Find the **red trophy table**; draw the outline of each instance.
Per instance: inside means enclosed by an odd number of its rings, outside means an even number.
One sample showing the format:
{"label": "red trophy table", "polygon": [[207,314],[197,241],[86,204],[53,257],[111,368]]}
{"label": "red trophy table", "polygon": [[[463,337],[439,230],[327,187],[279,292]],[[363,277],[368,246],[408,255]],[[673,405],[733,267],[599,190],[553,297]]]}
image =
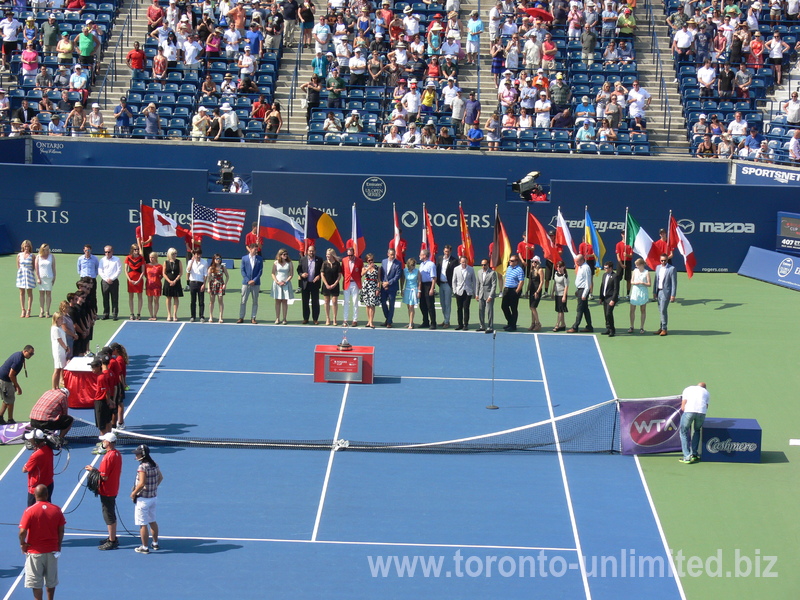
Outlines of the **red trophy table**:
{"label": "red trophy table", "polygon": [[75,357],[69,361],[64,370],[64,379],[65,385],[70,392],[68,404],[70,408],[89,408],[93,407],[93,398],[95,391],[95,384],[96,378],[91,372],[90,364],[94,357]]}
{"label": "red trophy table", "polygon": [[314,376],[314,382],[339,382],[372,384],[374,368],[374,347],[360,346],[353,346],[351,351],[339,351],[336,345],[315,345]]}

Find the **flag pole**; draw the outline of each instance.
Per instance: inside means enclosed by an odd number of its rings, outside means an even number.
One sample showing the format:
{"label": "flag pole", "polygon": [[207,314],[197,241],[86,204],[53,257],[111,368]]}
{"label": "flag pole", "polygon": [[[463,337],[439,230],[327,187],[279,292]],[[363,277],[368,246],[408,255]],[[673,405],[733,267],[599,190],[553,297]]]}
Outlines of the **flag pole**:
{"label": "flag pole", "polygon": [[[531,253],[529,240],[529,225],[530,209],[528,205],[526,208],[525,235],[523,245],[526,255]],[[530,279],[532,264],[532,257],[526,259],[526,273],[529,280],[529,285],[528,292],[530,295]]]}
{"label": "flag pole", "polygon": [[623,229],[624,235],[624,244],[627,245],[627,231],[628,213],[629,209],[626,205],[625,220]]}
{"label": "flag pole", "polygon": [[667,227],[666,229],[667,233],[667,238],[668,248],[671,248],[672,244],[671,235],[672,209],[669,210],[669,215]]}
{"label": "flag pole", "polygon": [[360,256],[360,250],[358,247],[358,243],[356,225],[356,203],[354,202],[352,206],[351,221],[351,238],[353,245],[355,256]]}
{"label": "flag pole", "polygon": [[422,240],[421,244],[425,244],[425,249],[428,250],[429,256],[430,259],[430,250],[429,245],[427,242],[427,220],[426,205],[423,201],[423,212],[422,217],[423,221],[422,232]]}
{"label": "flag pole", "polygon": [[305,254],[306,247],[308,238],[308,230],[309,208],[309,204],[307,201],[305,208],[304,228],[303,233],[304,237],[303,242],[303,253]]}
{"label": "flag pole", "polygon": [[194,204],[195,200],[193,197],[191,200],[191,211],[190,234],[190,244],[192,255],[195,248],[194,243]]}
{"label": "flag pole", "polygon": [[262,205],[262,201],[259,201],[259,208],[257,218],[257,238],[258,238],[257,242],[260,247],[260,218]]}

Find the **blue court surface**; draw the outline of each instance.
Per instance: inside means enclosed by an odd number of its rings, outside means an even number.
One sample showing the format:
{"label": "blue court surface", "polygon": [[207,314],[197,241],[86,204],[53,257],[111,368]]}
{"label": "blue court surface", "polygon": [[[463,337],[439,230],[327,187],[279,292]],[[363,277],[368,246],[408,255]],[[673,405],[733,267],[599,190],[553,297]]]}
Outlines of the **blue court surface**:
{"label": "blue court surface", "polygon": [[[54,500],[68,515],[57,595],[63,598],[95,598],[101,589],[117,599],[270,597],[275,598],[420,599],[679,599],[684,597],[636,459],[622,455],[549,452],[409,453],[332,450],[153,447],[153,455],[165,475],[157,504],[162,550],[141,556],[133,551],[139,543],[128,493],[134,483],[136,463],[129,446],[122,447],[124,466],[118,503],[120,550],[101,552],[95,547],[106,534],[98,500],[82,486],[82,468],[97,459],[80,444],[58,458]],[[350,440],[403,443],[437,442],[487,434],[545,421],[615,398],[595,337],[533,334],[482,335],[475,333],[356,329],[347,333],[351,344],[374,346],[376,382],[372,385],[313,383],[313,346],[339,342],[339,328],[126,322],[115,335],[130,353],[126,429],[152,436],[298,440]],[[19,553],[16,526],[25,504],[25,478],[20,469],[28,453],[24,449],[0,480],[0,557],[0,598],[30,598],[23,586],[23,556]],[[76,410],[72,414],[92,422],[90,410]],[[499,410],[486,410],[493,398]]]}

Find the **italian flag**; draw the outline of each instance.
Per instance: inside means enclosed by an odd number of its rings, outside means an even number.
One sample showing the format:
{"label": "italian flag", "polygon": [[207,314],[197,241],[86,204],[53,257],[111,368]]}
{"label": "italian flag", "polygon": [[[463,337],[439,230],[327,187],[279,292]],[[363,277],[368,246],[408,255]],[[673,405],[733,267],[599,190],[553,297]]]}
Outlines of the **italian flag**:
{"label": "italian flag", "polygon": [[641,256],[645,261],[650,269],[654,269],[660,264],[660,259],[658,249],[654,247],[652,239],[643,229],[630,213],[628,213],[626,224],[626,244],[631,246],[635,252]]}
{"label": "italian flag", "polygon": [[670,241],[675,240],[677,243],[677,247],[684,259],[686,271],[689,278],[693,276],[694,267],[696,266],[696,261],[691,243],[678,225],[674,217],[670,214]]}

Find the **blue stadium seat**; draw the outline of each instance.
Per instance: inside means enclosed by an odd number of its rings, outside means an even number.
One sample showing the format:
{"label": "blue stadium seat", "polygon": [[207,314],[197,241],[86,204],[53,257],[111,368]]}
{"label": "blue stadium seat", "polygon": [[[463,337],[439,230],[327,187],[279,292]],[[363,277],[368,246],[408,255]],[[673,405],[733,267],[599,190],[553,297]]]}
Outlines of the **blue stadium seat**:
{"label": "blue stadium seat", "polygon": [[342,142],[341,135],[337,133],[326,133],[324,137],[324,145],[338,145]]}
{"label": "blue stadium seat", "polygon": [[309,133],[307,139],[307,143],[313,145],[320,145],[324,143],[324,136],[320,133]]}
{"label": "blue stadium seat", "polygon": [[553,151],[559,153],[569,153],[571,150],[569,143],[564,141],[560,141],[553,144]]}
{"label": "blue stadium seat", "polygon": [[[520,140],[518,143],[518,151],[528,152],[532,152],[537,150],[536,142],[529,140]],[[542,143],[547,143],[546,141]]]}
{"label": "blue stadium seat", "polygon": [[607,142],[603,142],[598,145],[598,149],[600,154],[605,155],[611,155],[615,154],[615,148],[613,144]]}
{"label": "blue stadium seat", "polygon": [[536,152],[551,152],[553,149],[553,144],[548,141],[537,141],[535,146]]}
{"label": "blue stadium seat", "polygon": [[502,139],[500,143],[500,151],[517,151],[517,141],[513,139]]}
{"label": "blue stadium seat", "polygon": [[617,143],[616,146],[616,150],[619,155],[630,155],[632,152],[632,147],[628,144],[624,144]]}

